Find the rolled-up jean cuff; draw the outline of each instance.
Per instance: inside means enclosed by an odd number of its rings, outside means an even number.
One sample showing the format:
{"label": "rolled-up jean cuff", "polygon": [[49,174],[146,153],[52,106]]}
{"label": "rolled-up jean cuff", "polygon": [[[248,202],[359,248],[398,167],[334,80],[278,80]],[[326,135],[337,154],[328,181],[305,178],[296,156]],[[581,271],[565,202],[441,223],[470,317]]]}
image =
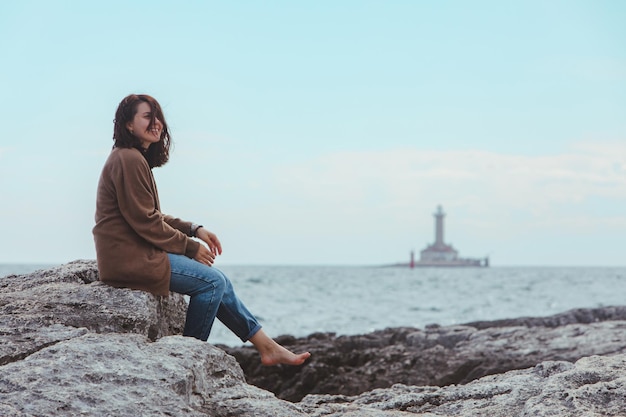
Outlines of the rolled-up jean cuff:
{"label": "rolled-up jean cuff", "polygon": [[242,341],[245,342],[249,341],[249,339],[255,335],[262,327],[260,324],[257,324],[250,332],[245,338],[241,338]]}

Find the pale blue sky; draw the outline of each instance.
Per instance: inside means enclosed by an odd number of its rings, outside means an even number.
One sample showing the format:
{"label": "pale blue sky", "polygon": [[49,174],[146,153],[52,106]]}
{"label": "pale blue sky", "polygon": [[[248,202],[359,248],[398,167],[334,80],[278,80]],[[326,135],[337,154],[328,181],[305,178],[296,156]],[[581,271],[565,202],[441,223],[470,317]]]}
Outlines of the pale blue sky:
{"label": "pale blue sky", "polygon": [[0,262],[62,262],[95,257],[92,234],[96,181],[112,144],[112,121],[117,104],[127,93],[149,93],[162,103],[175,143],[169,164],[155,171],[164,212],[201,223],[216,232],[224,244],[223,264],[379,264],[406,260],[411,250],[419,251],[433,240],[433,212],[440,203],[446,212],[446,240],[467,257],[491,256],[493,265],[626,265],[626,1],[257,1],[236,2],[190,1],[51,1],[0,1],[0,197]]}

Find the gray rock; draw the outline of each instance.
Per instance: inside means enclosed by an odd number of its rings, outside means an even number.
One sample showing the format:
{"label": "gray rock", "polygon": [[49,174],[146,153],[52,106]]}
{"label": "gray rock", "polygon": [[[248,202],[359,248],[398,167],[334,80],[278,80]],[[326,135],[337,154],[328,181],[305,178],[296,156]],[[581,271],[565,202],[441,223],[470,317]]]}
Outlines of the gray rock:
{"label": "gray rock", "polygon": [[526,370],[511,371],[500,375],[488,376],[464,385],[441,387],[416,387],[397,384],[387,389],[379,389],[356,396],[308,395],[300,404],[310,416],[321,417],[378,415],[383,416],[452,416],[469,417],[482,416],[497,417],[526,416],[593,417],[626,416],[626,354],[609,357],[595,356],[581,359],[574,364],[562,361],[544,362]]}
{"label": "gray rock", "polygon": [[146,292],[115,288],[99,283],[96,261],[76,261],[59,267],[19,276],[14,275],[0,279],[0,365],[21,359],[52,344],[91,332],[105,333],[110,332],[143,334],[153,340],[166,335],[181,334],[184,326],[186,303],[181,295],[173,294],[169,297],[156,297]]}
{"label": "gray rock", "polygon": [[97,416],[255,416],[280,417],[305,416],[296,405],[278,399],[271,393],[246,384],[243,373],[233,357],[205,342],[181,336],[164,337],[153,343],[143,335],[90,333],[43,349],[22,360],[0,367],[0,412],[12,412],[4,415],[51,416],[57,415],[68,416],[82,415]]}
{"label": "gray rock", "polygon": [[296,405],[277,399],[273,394],[247,384],[242,371],[233,357],[205,342],[179,336],[165,336],[182,333],[187,305],[182,296],[173,293],[169,298],[155,297],[145,292],[114,288],[99,282],[95,261],[77,261],[66,265],[25,275],[4,277],[0,282],[0,416],[49,416],[53,415],[128,416],[294,416],[303,415]]}
{"label": "gray rock", "polygon": [[[301,402],[291,403],[277,398],[274,394],[246,383],[243,371],[233,357],[205,342],[174,335],[182,332],[186,303],[178,294],[165,299],[139,291],[113,288],[99,283],[94,261],[77,261],[61,267],[20,276],[5,277],[0,280],[0,416],[32,417],[49,416],[225,416],[319,417],[496,416],[626,416],[626,307],[582,309],[547,318],[528,318],[445,327],[433,325],[423,330],[410,328],[388,329],[366,335],[337,337],[332,334],[315,334],[300,340],[286,335],[278,340],[295,350],[310,349],[314,357],[302,367],[265,367],[261,379],[286,397],[305,397]],[[247,349],[230,349],[247,369],[261,369],[257,352]]]}

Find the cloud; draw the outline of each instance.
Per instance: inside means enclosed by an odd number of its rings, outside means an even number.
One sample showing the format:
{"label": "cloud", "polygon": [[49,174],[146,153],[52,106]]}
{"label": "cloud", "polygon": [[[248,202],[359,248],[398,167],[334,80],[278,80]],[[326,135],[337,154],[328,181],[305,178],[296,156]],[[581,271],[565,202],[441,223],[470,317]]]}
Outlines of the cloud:
{"label": "cloud", "polygon": [[[345,152],[329,154],[298,164],[286,164],[276,167],[274,172],[276,192],[295,200],[304,202],[311,216],[331,216],[332,212],[342,212],[376,219],[385,212],[390,218],[404,221],[418,213],[430,213],[439,203],[449,210],[461,213],[469,220],[487,227],[499,228],[506,223],[512,229],[543,225],[548,221],[569,226],[580,223],[577,219],[582,216],[591,221],[606,222],[601,213],[589,211],[588,207],[594,199],[601,198],[608,204],[619,204],[623,209],[626,205],[626,145],[615,143],[581,143],[562,154],[531,156],[515,155],[484,151],[438,151],[414,149],[395,149],[382,152]],[[354,218],[346,219],[349,224]]]}

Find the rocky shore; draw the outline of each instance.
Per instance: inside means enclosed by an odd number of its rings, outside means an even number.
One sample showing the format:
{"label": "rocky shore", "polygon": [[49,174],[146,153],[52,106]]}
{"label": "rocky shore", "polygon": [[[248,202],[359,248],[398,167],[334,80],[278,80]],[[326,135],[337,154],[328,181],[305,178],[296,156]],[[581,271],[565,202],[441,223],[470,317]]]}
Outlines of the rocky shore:
{"label": "rocky shore", "polygon": [[250,383],[275,393],[278,397],[292,401],[299,401],[308,394],[332,394],[355,395],[378,388],[387,388],[397,383],[420,386],[443,386],[464,384],[482,377],[532,367],[544,361],[574,361],[593,355],[613,355],[626,352],[626,307],[608,307],[600,309],[580,309],[544,318],[525,318],[442,327],[430,326],[423,330],[412,328],[392,328],[363,335],[342,336],[326,333],[314,334],[306,338],[280,337],[280,342],[294,351],[309,351],[313,354],[307,366],[296,372],[292,369],[263,367],[259,365],[253,348],[246,347],[238,348],[220,347],[238,359]]}
{"label": "rocky shore", "polygon": [[321,333],[298,339],[282,335],[280,342],[296,350],[309,349],[314,356],[302,367],[262,367],[252,348],[217,346],[181,336],[186,304],[180,295],[160,299],[144,292],[112,288],[99,283],[95,261],[77,261],[55,268],[24,275],[0,278],[0,416],[333,416],[626,416],[626,307],[572,310],[556,316],[470,323],[460,326],[388,329],[365,335],[345,336]]}

